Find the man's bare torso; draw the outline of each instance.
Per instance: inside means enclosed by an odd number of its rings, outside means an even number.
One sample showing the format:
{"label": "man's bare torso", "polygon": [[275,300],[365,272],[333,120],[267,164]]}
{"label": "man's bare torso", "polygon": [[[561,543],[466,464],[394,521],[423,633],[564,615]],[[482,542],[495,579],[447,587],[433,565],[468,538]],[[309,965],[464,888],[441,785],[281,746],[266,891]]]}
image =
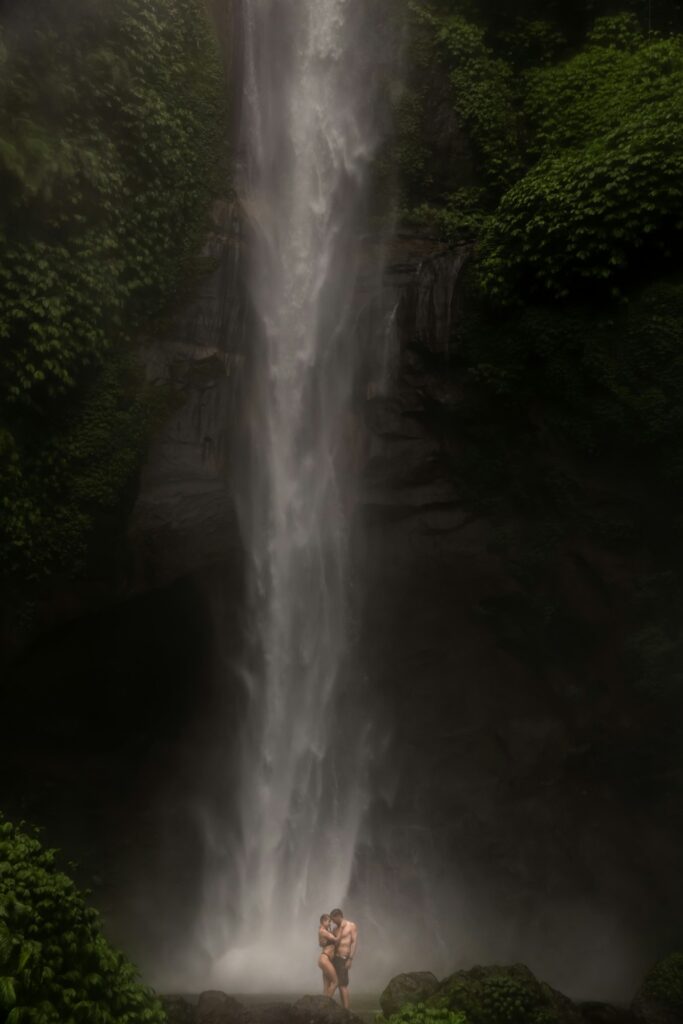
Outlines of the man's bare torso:
{"label": "man's bare torso", "polygon": [[357,935],[357,925],[351,921],[343,920],[337,933],[339,937],[336,950],[336,955],[342,958],[346,958],[350,955],[352,948],[355,944],[355,940]]}

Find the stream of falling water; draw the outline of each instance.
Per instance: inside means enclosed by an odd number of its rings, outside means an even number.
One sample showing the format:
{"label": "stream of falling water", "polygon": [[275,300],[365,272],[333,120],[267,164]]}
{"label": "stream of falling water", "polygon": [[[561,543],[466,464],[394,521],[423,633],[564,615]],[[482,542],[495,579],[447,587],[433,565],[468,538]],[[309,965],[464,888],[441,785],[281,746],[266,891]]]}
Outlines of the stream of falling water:
{"label": "stream of falling water", "polygon": [[353,429],[350,408],[356,360],[361,242],[369,167],[378,139],[374,82],[377,76],[367,0],[241,0],[244,63],[242,198],[249,230],[252,371],[248,404],[249,478],[241,519],[249,565],[249,608],[248,707],[242,732],[239,772],[239,849],[233,895],[234,920],[224,939],[225,953],[214,966],[216,979],[238,991],[310,987],[316,972],[316,931],[319,914],[344,901],[352,872],[357,836],[367,802],[368,724],[364,708],[351,705],[347,683],[348,628],[348,519],[353,499]]}

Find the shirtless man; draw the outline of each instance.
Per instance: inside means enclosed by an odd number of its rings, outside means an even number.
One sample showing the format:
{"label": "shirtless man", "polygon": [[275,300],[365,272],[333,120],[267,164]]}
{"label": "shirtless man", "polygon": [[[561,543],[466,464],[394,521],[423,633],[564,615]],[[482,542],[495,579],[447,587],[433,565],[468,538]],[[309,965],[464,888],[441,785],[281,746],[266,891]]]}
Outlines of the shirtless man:
{"label": "shirtless man", "polygon": [[344,919],[342,909],[334,909],[330,916],[336,927],[337,946],[333,961],[337,976],[342,1005],[349,1010],[349,971],[351,967],[357,944],[358,930],[356,924]]}

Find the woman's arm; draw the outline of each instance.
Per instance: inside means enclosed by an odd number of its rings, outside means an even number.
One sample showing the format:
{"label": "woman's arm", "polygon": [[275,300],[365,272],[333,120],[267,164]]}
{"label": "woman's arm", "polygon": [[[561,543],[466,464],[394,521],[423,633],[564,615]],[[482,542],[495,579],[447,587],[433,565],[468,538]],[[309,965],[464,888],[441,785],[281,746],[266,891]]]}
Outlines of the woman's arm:
{"label": "woman's arm", "polygon": [[324,928],[321,927],[319,930],[319,937],[322,937],[326,939],[328,943],[337,945],[339,938]]}

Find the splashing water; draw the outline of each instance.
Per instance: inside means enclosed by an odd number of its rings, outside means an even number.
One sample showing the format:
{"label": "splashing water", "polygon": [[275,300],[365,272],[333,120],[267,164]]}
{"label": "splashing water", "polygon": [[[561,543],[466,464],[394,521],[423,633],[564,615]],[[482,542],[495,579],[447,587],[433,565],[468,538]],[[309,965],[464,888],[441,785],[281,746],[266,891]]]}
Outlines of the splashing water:
{"label": "splashing water", "polygon": [[359,279],[368,272],[361,265],[360,238],[369,167],[378,139],[374,82],[376,75],[367,0],[242,0],[244,47],[244,162],[243,199],[250,235],[249,285],[253,311],[251,390],[248,397],[249,477],[241,519],[250,568],[248,707],[242,733],[239,773],[239,856],[231,883],[234,920],[214,929],[214,946],[228,952],[216,960],[215,979],[241,991],[309,986],[315,970],[318,915],[344,900],[350,880],[358,832],[367,800],[368,733],[361,708],[350,709],[349,673],[345,666],[350,643],[348,616],[348,519],[353,499],[354,427],[351,406],[355,362]]}

